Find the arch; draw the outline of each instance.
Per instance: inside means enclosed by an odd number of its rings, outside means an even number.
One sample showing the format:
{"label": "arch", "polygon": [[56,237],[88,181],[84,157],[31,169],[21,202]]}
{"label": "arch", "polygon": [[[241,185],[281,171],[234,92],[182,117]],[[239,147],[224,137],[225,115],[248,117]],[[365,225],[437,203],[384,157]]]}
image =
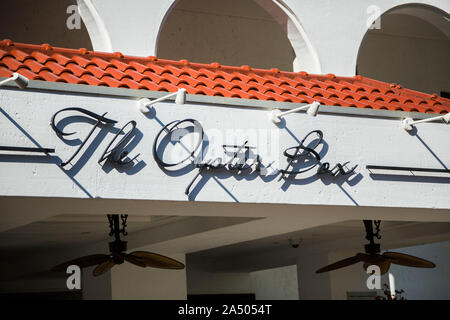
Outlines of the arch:
{"label": "arch", "polygon": [[[316,73],[320,73],[321,69],[318,56],[311,42],[308,38],[299,21],[295,15],[283,1],[273,0],[251,0],[227,1],[226,4],[222,1],[211,0],[205,5],[204,0],[192,0],[188,3],[193,7],[192,11],[197,10],[195,3],[203,4],[202,8],[204,11],[205,19],[211,21],[211,17],[206,18],[208,14],[211,16],[217,13],[223,7],[224,12],[232,14],[230,10],[234,3],[236,7],[245,9],[245,6],[251,6],[251,2],[260,9],[256,10],[243,12],[250,15],[249,19],[267,19],[261,15],[257,17],[257,11],[260,10],[278,24],[278,26],[286,39],[286,43],[288,43],[292,52],[292,61],[289,62],[290,70],[297,71],[303,70],[309,72]],[[176,47],[178,50],[173,50],[168,55],[169,47],[176,48],[174,44],[168,45],[170,34],[169,28],[174,28],[175,22],[175,18],[171,16],[176,14],[181,17],[180,11],[188,12],[190,8],[185,0],[175,0],[165,15],[158,32],[155,51],[160,58],[166,57],[174,59],[184,59],[189,57],[183,54],[183,48]],[[205,53],[204,60],[195,62],[211,62],[215,61],[220,63],[241,65],[248,64],[254,67],[261,67],[255,61],[257,60],[233,63],[221,62],[210,51],[209,56]],[[243,48],[237,48],[230,43],[225,47],[229,50],[238,50]],[[280,45],[281,39],[272,37],[271,40],[275,45]],[[278,63],[275,60],[270,66],[266,63],[263,68],[277,67]],[[215,8],[216,12],[212,12],[211,8],[213,2],[221,8]],[[236,31],[229,25],[228,30]],[[193,38],[192,34],[184,35]],[[180,19],[177,19],[177,23],[181,24]],[[171,38],[176,42],[176,36]],[[191,21],[195,20],[191,14]],[[174,54],[175,51],[180,53],[178,55]],[[205,24],[205,28],[211,27]],[[175,32],[172,29],[172,36]],[[283,46],[284,50],[288,47]]]}
{"label": "arch", "polygon": [[314,73],[321,73],[321,68],[317,52],[309,39],[298,18],[292,10],[281,0],[253,0],[257,3],[273,16],[279,24],[283,27],[294,50],[296,56],[293,65],[293,71],[297,72],[300,71],[304,71]]}
{"label": "arch", "polygon": [[[417,17],[428,22],[433,25],[438,29],[450,39],[450,29],[448,23],[450,20],[450,14],[445,11],[434,6],[429,5],[425,4],[412,3],[398,6],[390,9],[384,13],[387,14],[391,12],[399,14],[405,14]],[[439,17],[443,17],[443,19],[439,19]]]}
{"label": "arch", "polygon": [[47,43],[53,46],[71,48],[81,48],[92,49],[92,44],[88,33],[84,24],[77,11],[77,7],[74,0],[46,0],[44,6],[42,1],[28,0],[4,0],[2,3],[2,18],[0,21],[0,39],[6,38],[16,42],[20,42],[32,44],[40,44]]}
{"label": "arch", "polygon": [[111,40],[108,33],[106,28],[101,18],[91,0],[77,0],[77,2],[79,13],[83,20],[85,24],[91,40],[94,51],[113,52],[112,47]]}
{"label": "arch", "polygon": [[377,17],[378,27],[374,29],[368,29],[362,37],[355,60],[356,73],[365,76],[392,83],[398,83],[406,87],[420,91],[439,94],[444,91],[450,91],[450,80],[446,71],[450,69],[450,26],[450,15],[443,10],[427,4],[407,3],[387,9]]}
{"label": "arch", "polygon": [[[450,30],[447,28],[445,28],[445,21],[450,21],[450,16],[448,12],[444,9],[439,7],[428,4],[423,3],[411,2],[389,7],[384,10],[385,11],[379,10],[373,13],[370,18],[373,23],[378,21],[385,15],[391,13],[402,13],[411,15],[422,19],[434,25],[445,34],[450,38]],[[368,31],[370,31],[369,27],[364,30],[360,37],[359,42],[361,44]],[[444,21],[433,21],[436,15],[444,17]],[[378,6],[377,9],[381,9]],[[367,12],[369,14],[369,8]]]}

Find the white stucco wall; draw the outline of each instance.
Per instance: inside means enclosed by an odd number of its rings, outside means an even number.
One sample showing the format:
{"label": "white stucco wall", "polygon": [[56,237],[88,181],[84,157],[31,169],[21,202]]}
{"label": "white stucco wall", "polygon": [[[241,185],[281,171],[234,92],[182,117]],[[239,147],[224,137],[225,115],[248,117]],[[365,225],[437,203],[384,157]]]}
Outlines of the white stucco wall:
{"label": "white stucco wall", "polygon": [[[286,0],[285,2],[295,13],[304,26],[305,31],[309,36],[317,50],[323,73],[333,73],[337,75],[354,75],[356,66],[357,56],[361,42],[367,30],[367,21],[371,19],[374,11],[368,10],[370,6],[376,6],[378,11],[382,14],[392,8],[401,5],[411,3],[413,1],[402,0],[398,1],[386,0],[352,0],[346,1],[344,6],[341,1],[327,0],[321,1],[320,7],[317,1],[311,0],[306,1]],[[434,6],[446,12],[450,12],[450,2],[443,0],[419,0],[412,3],[427,4]],[[325,23],[318,23],[318,21],[325,21]]]}
{"label": "white stucco wall", "polygon": [[[83,300],[111,300],[112,296],[112,292],[111,288],[112,278],[110,272],[104,274],[98,277],[94,277],[92,273],[96,266],[82,269],[82,282],[81,286]],[[65,287],[64,290],[68,290]]]}
{"label": "white stucco wall", "polygon": [[293,67],[293,62],[295,57],[294,50],[288,39],[287,35],[282,26],[267,12],[252,0],[213,1],[209,0],[185,0],[179,2],[170,13],[161,28],[156,55],[160,58],[179,60],[184,59],[194,62],[208,63],[215,62],[226,65],[248,65],[255,68],[262,68],[266,69],[275,68],[291,71]]}
{"label": "white stucco wall", "polygon": [[[375,29],[368,32],[362,43],[358,56],[358,74],[386,82],[399,84],[406,88],[439,95],[441,91],[450,91],[450,79],[449,75],[450,65],[450,39],[436,27],[417,17],[403,14],[389,14],[381,19],[381,29]],[[450,30],[450,21],[446,27]]]}
{"label": "white stucco wall", "polygon": [[288,266],[252,272],[250,274],[253,291],[255,295],[256,300],[298,300],[299,296],[297,276],[297,265]]}
{"label": "white stucco wall", "polygon": [[299,294],[297,276],[297,266],[295,265],[256,271],[252,272],[229,272],[205,271],[195,265],[190,267],[188,264],[187,277],[188,294],[200,294],[204,295],[211,294],[254,294],[256,300],[298,300]]}
{"label": "white stucco wall", "polygon": [[85,48],[92,51],[92,40],[86,29],[83,21],[77,12],[76,1],[70,0],[47,0],[43,1],[23,0],[2,0],[2,18],[0,22],[0,39],[9,39],[15,42],[20,42],[39,45],[46,43],[50,44],[54,46],[69,48]]}
{"label": "white stucco wall", "polygon": [[[117,129],[130,120],[136,120],[143,137],[130,155],[141,153],[139,172],[124,172],[106,167],[102,168],[97,162],[113,135],[108,132],[103,140],[97,138],[98,145],[88,151],[89,160],[79,167],[63,169],[57,166],[58,158],[24,158],[4,157],[0,171],[0,194],[8,196],[40,196],[45,197],[143,199],[183,201],[193,200],[198,201],[256,203],[319,204],[330,205],[449,208],[448,184],[441,180],[409,178],[398,179],[374,180],[365,168],[366,164],[439,168],[443,168],[450,157],[450,150],[442,144],[450,135],[447,127],[440,123],[429,123],[418,126],[418,135],[410,135],[401,128],[399,119],[342,116],[322,113],[316,118],[307,117],[304,113],[288,115],[286,127],[279,129],[267,119],[268,112],[264,109],[188,104],[181,106],[166,101],[156,105],[157,120],[148,118],[137,110],[135,101],[128,99],[45,93],[13,90],[4,90],[1,97],[2,114],[0,120],[2,128],[1,143],[5,145],[34,146],[30,137],[44,147],[55,147],[57,156],[64,161],[75,151],[75,147],[65,144],[50,128],[49,121],[56,111],[69,106],[81,106],[100,114],[107,111],[108,116],[119,121]],[[219,174],[209,178],[201,189],[187,197],[184,193],[185,188],[195,175],[197,170],[176,176],[170,176],[159,168],[153,159],[151,148],[154,139],[162,124],[185,118],[194,118],[200,121],[211,138],[215,134],[230,135],[240,144],[247,134],[251,145],[267,146],[267,137],[273,134],[274,141],[279,138],[279,145],[273,144],[275,152],[271,155],[284,167],[287,159],[280,157],[286,148],[294,146],[311,130],[319,129],[323,131],[326,144],[321,152],[326,153],[322,160],[333,164],[346,161],[359,165],[358,172],[349,182],[317,177],[313,170],[292,180],[281,181],[271,178],[265,181],[259,176]],[[67,130],[80,130],[80,138],[84,139],[91,126],[72,124]],[[270,157],[266,154],[265,160],[270,163]]]}
{"label": "white stucco wall", "polygon": [[394,275],[396,290],[402,289],[406,292],[402,295],[409,300],[419,299],[432,300],[450,300],[450,242],[446,242],[442,242],[410,247],[394,249],[391,251],[399,252],[416,256],[432,261],[436,264],[436,268],[431,269],[405,268],[401,266],[394,265],[390,268],[390,272]]}
{"label": "white stucco wall", "polygon": [[[322,299],[347,300],[347,292],[370,292],[366,284],[368,277],[363,268],[362,262],[348,267],[321,274],[315,274],[315,270],[320,266],[324,266],[354,255],[358,250],[335,251],[324,254],[314,254],[307,256],[300,256],[298,260],[299,276],[299,288],[301,299]],[[449,242],[438,242],[423,245],[392,249],[388,251],[399,252],[416,256],[434,262],[437,267],[430,269],[406,267],[392,264],[388,272],[394,276],[396,289],[406,291],[401,295],[409,300],[420,299],[449,300],[450,288],[450,277],[449,273],[450,267]],[[381,277],[381,286],[389,283],[388,273]],[[384,296],[381,290],[375,290],[379,295]]]}
{"label": "white stucco wall", "polygon": [[211,271],[206,271],[194,266],[187,265],[187,286],[188,294],[193,295],[224,294],[248,294],[253,293],[250,275],[248,272],[238,272],[230,273]]}
{"label": "white stucco wall", "polygon": [[[309,45],[308,51],[313,53],[315,61],[313,67],[303,66],[305,70],[311,72],[332,73],[343,76],[350,76],[355,74],[358,51],[368,28],[375,15],[372,7],[376,5],[376,12],[383,13],[397,6],[413,2],[405,0],[398,1],[388,0],[355,0],[347,0],[343,6],[341,1],[325,0],[319,2],[315,0],[300,1],[292,0],[272,1],[292,17],[297,29]],[[112,0],[107,2],[99,0],[89,0],[95,9],[107,32],[111,45],[111,51],[120,51],[127,54],[145,56],[156,54],[158,38],[165,19],[176,4],[174,0],[155,1],[135,0],[132,4],[118,0]],[[413,3],[432,5],[446,12],[450,12],[450,2],[443,0],[418,0]],[[96,23],[86,24],[88,30],[97,28]],[[101,45],[106,39],[100,39],[93,46]],[[133,37],[128,36],[131,28],[133,32]]]}
{"label": "white stucco wall", "polygon": [[[125,54],[141,56],[160,55],[178,59],[184,58],[210,62],[218,60],[223,63],[269,68],[274,67],[290,70],[294,62],[294,71],[303,70],[312,73],[332,73],[343,76],[351,76],[355,74],[360,47],[371,21],[378,15],[405,4],[419,4],[428,5],[445,12],[450,13],[450,3],[445,0],[394,1],[390,0],[347,0],[343,6],[340,1],[326,0],[308,0],[304,1],[288,0],[267,0],[218,2],[214,4],[210,1],[198,0],[194,2],[167,0],[150,1],[140,0],[125,1],[108,0],[47,1],[45,10],[33,6],[34,2],[27,0],[11,1],[6,15],[15,19],[3,21],[0,37],[37,44],[48,43],[57,46],[78,48],[85,47],[100,51],[119,51]],[[74,3],[78,5],[83,22],[78,29],[70,29],[65,25],[75,12],[66,9]],[[409,50],[416,54],[422,53],[422,59],[429,64],[435,62],[428,54],[417,47]],[[433,24],[435,19],[425,14],[422,18]],[[23,26],[14,26],[15,21],[26,21]],[[449,35],[444,24],[440,31]],[[260,43],[260,52],[247,46],[256,47]],[[408,25],[407,29],[413,29],[415,25]],[[387,65],[389,61],[383,56],[383,60]],[[159,53],[159,42],[163,47]],[[187,56],[179,57],[184,51]],[[400,44],[395,42],[394,49]]]}
{"label": "white stucco wall", "polygon": [[298,276],[297,276],[299,292],[299,300],[328,300],[332,298],[331,292],[330,275],[329,273],[320,274],[316,274],[317,266],[324,266],[329,264],[328,256],[325,254],[311,254],[307,256],[299,256],[297,260],[297,268]]}
{"label": "white stucco wall", "polygon": [[[131,1],[109,0],[76,0],[82,19],[79,29],[69,29],[66,24],[74,14],[71,1],[49,1],[44,11],[28,0],[11,1],[6,15],[15,19],[3,21],[0,38],[9,38],[15,41],[76,48],[80,47],[109,52],[119,51],[125,54],[140,56],[158,55],[163,58],[188,59],[197,62],[218,62],[223,64],[240,65],[246,64],[258,68],[276,67],[284,70],[305,71],[312,73],[332,73],[343,76],[355,75],[357,64],[360,64],[359,73],[379,80],[397,82],[423,91],[439,93],[439,87],[448,91],[448,82],[440,70],[448,69],[446,61],[441,59],[448,49],[449,23],[442,15],[450,12],[450,3],[444,0],[399,1],[387,0],[347,0],[344,7],[341,2],[328,0],[314,1],[273,0],[217,1],[196,0],[192,1],[161,0],[155,1],[135,0]],[[368,24],[381,14],[380,30],[373,30],[368,33],[378,35],[365,38],[370,42],[363,51],[367,57],[358,63],[360,49],[368,30]],[[417,29],[420,24],[425,25],[418,29],[425,29],[433,25],[444,35],[444,44],[438,44],[433,37],[424,36]],[[412,20],[403,24],[399,23],[392,36],[387,12],[398,20],[400,16],[416,18],[417,24]],[[414,4],[416,9],[398,9],[406,4]],[[15,21],[27,21],[23,26],[15,26]],[[402,34],[403,30],[414,36]],[[380,49],[380,44],[388,49]],[[422,67],[417,61],[423,61]]]}
{"label": "white stucco wall", "polygon": [[[116,266],[111,270],[111,294],[113,300],[182,300],[186,299],[187,290],[186,287],[186,270],[169,270],[153,268],[141,268],[125,262],[124,264]],[[184,263],[185,261],[185,254],[169,254],[170,257]]]}

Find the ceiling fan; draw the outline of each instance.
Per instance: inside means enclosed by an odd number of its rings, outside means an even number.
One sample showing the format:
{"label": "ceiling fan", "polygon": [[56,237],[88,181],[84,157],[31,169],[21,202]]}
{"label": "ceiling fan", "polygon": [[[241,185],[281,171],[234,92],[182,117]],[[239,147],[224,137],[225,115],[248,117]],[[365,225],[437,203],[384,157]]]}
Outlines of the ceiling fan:
{"label": "ceiling fan", "polygon": [[[381,221],[379,220],[371,221],[373,220],[363,220],[366,231],[366,238],[370,243],[365,245],[365,253],[358,253],[354,256],[335,262],[316,271],[316,273],[323,273],[349,266],[363,261],[363,266],[365,270],[371,265],[377,265],[380,269],[380,274],[385,274],[389,269],[391,264],[395,264],[409,267],[426,268],[434,268],[435,264],[429,261],[413,256],[401,253],[393,252],[385,252],[380,255],[380,245],[374,242],[374,238],[381,239],[380,232],[380,227]],[[373,226],[375,224],[376,231],[374,234]]]}
{"label": "ceiling fan", "polygon": [[115,264],[121,264],[125,261],[129,262],[140,267],[149,267],[167,269],[182,269],[185,267],[183,263],[168,257],[155,253],[144,251],[136,251],[126,254],[127,242],[120,239],[120,234],[127,235],[126,228],[127,215],[120,215],[120,219],[122,223],[122,229],[120,225],[119,217],[118,213],[113,215],[107,215],[109,223],[110,231],[109,236],[114,236],[115,240],[109,243],[110,254],[95,254],[81,257],[58,265],[52,268],[52,271],[66,271],[67,267],[71,265],[76,265],[83,268],[97,265],[93,272],[93,276],[99,276],[109,271]]}

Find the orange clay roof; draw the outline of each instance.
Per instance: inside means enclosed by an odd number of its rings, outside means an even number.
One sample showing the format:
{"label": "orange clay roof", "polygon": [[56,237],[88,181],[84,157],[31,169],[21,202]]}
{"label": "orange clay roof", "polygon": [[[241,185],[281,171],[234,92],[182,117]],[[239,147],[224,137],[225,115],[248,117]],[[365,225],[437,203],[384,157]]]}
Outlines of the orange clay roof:
{"label": "orange clay roof", "polygon": [[284,72],[277,69],[264,70],[251,68],[247,66],[235,67],[221,65],[217,63],[206,64],[192,63],[186,60],[179,61],[160,59],[153,57],[139,57],[125,56],[120,53],[106,53],[89,51],[83,48],[78,50],[53,47],[47,44],[35,45],[16,43],[8,39],[0,41],[0,77],[8,77],[17,72],[33,80],[38,80],[90,85],[173,92],[180,88],[185,88],[189,94],[194,94],[299,103],[310,103],[317,101],[324,105],[417,112],[444,114],[450,111],[450,100],[434,95],[422,93],[404,88],[399,85],[385,83],[360,76],[348,77],[341,77],[330,74],[326,75],[316,75],[303,72]]}

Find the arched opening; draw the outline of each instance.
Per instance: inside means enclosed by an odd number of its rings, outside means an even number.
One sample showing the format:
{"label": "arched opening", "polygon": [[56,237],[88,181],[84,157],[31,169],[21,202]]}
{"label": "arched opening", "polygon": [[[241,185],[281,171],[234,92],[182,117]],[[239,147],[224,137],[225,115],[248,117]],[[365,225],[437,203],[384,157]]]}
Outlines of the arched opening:
{"label": "arched opening", "polygon": [[382,14],[378,24],[379,28],[369,29],[366,34],[360,46],[357,63],[357,74],[392,83],[396,83],[408,88],[428,93],[446,96],[450,90],[450,79],[449,75],[450,65],[450,18],[449,14],[432,6],[416,4],[408,4],[393,8]]}
{"label": "arched opening", "polygon": [[255,68],[276,68],[287,71],[295,71],[304,70],[310,72],[320,72],[318,60],[298,21],[294,21],[288,10],[280,2],[273,0],[178,0],[167,15],[165,21],[160,30],[157,51],[158,57],[176,60],[185,59],[195,62],[209,63],[216,62],[226,65],[249,65]]}
{"label": "arched opening", "polygon": [[10,39],[15,42],[20,42],[34,44],[39,44],[48,43],[54,46],[70,48],[85,48],[92,51],[92,46],[90,38],[85,26],[78,14],[76,0],[48,0],[44,1],[28,0],[9,0],[7,1],[2,1],[2,12],[0,22],[0,39]]}

